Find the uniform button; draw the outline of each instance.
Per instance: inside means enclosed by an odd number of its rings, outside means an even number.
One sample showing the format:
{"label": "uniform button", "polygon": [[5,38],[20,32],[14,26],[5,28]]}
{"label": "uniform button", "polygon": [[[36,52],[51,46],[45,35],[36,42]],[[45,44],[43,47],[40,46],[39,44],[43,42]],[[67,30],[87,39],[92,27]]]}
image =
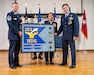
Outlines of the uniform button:
{"label": "uniform button", "polygon": [[66,29],[65,28],[65,30],[66,30]]}
{"label": "uniform button", "polygon": [[65,25],[67,24],[66,22]]}
{"label": "uniform button", "polygon": [[66,24],[65,27],[67,27]]}

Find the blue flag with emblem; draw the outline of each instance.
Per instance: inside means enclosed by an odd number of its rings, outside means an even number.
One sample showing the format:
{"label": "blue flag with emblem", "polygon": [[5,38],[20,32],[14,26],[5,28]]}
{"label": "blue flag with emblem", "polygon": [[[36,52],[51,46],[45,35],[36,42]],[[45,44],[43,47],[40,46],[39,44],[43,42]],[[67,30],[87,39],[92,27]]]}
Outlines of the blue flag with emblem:
{"label": "blue flag with emblem", "polygon": [[41,22],[41,12],[39,7],[38,18],[38,23]]}
{"label": "blue flag with emblem", "polygon": [[56,8],[54,6],[54,21],[56,18]]}

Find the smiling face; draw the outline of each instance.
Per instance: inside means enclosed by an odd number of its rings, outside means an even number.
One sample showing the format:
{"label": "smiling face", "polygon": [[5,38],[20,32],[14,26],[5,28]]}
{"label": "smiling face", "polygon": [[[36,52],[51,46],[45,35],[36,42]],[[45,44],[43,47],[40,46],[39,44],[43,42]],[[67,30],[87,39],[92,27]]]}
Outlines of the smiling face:
{"label": "smiling face", "polygon": [[69,6],[66,4],[65,3],[62,7],[62,9],[66,15],[67,14],[69,13]]}
{"label": "smiling face", "polygon": [[49,13],[48,16],[49,21],[53,21],[54,19],[53,13]]}

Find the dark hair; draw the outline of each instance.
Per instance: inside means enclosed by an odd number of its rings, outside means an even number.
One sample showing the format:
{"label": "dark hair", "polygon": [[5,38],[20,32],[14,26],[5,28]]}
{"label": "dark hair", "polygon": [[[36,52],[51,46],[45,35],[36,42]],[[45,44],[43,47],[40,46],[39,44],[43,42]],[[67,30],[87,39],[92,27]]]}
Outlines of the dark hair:
{"label": "dark hair", "polygon": [[15,4],[19,4],[17,2],[13,2],[12,5],[13,6]]}
{"label": "dark hair", "polygon": [[[54,16],[55,15],[51,12],[49,13],[48,14],[48,15],[51,14]],[[47,17],[48,17],[48,16],[47,15]]]}
{"label": "dark hair", "polygon": [[70,6],[68,4],[64,4],[63,3],[62,8],[65,6],[69,6],[68,7]]}

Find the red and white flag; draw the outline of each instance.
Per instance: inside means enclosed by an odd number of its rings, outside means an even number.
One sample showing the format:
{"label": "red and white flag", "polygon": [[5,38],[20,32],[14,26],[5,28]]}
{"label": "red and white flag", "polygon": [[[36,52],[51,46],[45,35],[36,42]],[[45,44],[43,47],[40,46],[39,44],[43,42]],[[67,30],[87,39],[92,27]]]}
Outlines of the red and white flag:
{"label": "red and white flag", "polygon": [[87,26],[86,13],[84,9],[84,11],[82,23],[81,31],[86,39],[88,39],[88,33]]}

